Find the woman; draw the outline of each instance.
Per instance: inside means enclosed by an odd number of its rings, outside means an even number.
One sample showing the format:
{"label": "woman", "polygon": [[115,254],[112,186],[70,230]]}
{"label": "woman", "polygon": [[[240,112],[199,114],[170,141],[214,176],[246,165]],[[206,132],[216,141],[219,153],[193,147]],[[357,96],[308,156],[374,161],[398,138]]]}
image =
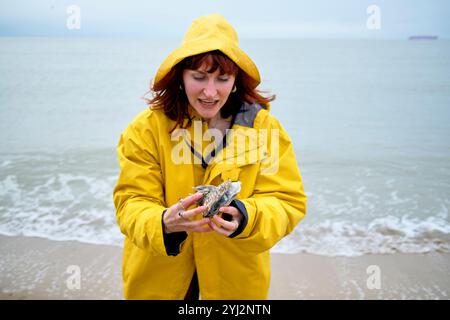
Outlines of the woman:
{"label": "woman", "polygon": [[[290,232],[306,213],[306,198],[290,138],[278,122],[269,112],[269,103],[274,97],[265,98],[255,89],[260,82],[259,71],[252,61],[238,46],[237,34],[224,18],[216,13],[196,19],[186,34],[181,46],[170,54],[159,68],[153,83],[154,98],[149,102],[150,107],[135,118],[122,134],[118,147],[118,152],[121,171],[114,192],[117,220],[125,239],[123,261],[124,294],[126,299],[198,299],[200,293],[201,299],[267,299],[270,282],[270,264],[269,249]],[[228,180],[241,182],[241,188],[235,200],[228,206],[220,208],[221,213],[209,218],[202,217],[207,207],[196,205],[202,197],[201,193],[192,194],[194,187],[200,185],[217,185]]]}

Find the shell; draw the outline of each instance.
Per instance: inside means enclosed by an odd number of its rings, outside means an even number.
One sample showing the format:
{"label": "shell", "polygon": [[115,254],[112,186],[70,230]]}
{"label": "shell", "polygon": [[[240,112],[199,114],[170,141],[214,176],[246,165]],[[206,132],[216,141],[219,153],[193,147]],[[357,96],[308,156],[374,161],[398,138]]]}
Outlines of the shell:
{"label": "shell", "polygon": [[212,217],[218,213],[219,208],[224,206],[228,206],[239,192],[241,188],[241,181],[231,182],[231,180],[227,180],[218,186],[208,185],[201,185],[194,187],[195,190],[203,194],[203,198],[199,201],[199,205],[205,206],[209,209],[203,213],[203,217]]}

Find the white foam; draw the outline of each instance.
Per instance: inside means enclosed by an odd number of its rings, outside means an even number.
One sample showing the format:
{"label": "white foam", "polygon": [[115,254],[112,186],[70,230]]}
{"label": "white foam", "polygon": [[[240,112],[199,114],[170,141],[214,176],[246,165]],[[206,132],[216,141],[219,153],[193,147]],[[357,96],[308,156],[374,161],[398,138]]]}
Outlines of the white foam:
{"label": "white foam", "polygon": [[9,166],[12,162],[13,161],[7,160],[3,160],[0,164],[0,168],[5,168]]}
{"label": "white foam", "polygon": [[433,216],[423,220],[415,218],[389,216],[375,219],[366,225],[344,221],[336,221],[328,220],[315,225],[301,225],[290,235],[284,239],[272,249],[273,252],[286,253],[294,253],[303,252],[329,256],[357,256],[365,254],[419,253],[424,253],[433,251],[450,252],[450,226],[447,221]]}
{"label": "white foam", "polygon": [[75,240],[88,243],[116,245],[121,246],[124,239],[115,221],[115,211],[112,201],[112,191],[116,177],[111,176],[105,177],[91,177],[80,175],[59,173],[42,179],[42,183],[35,186],[20,184],[17,177],[9,175],[0,182],[0,200],[1,205],[0,224],[0,234],[9,235],[37,236],[55,240]]}
{"label": "white foam", "polygon": [[[293,233],[284,239],[273,248],[274,252],[292,253],[301,252],[332,256],[340,255],[347,256],[382,253],[418,253],[434,251],[450,252],[450,225],[448,221],[448,212],[449,200],[439,194],[428,203],[423,203],[419,194],[411,194],[390,189],[381,191],[357,181],[350,190],[341,190],[327,184],[308,192],[309,211],[305,220],[300,223]],[[81,242],[122,246],[124,237],[120,232],[115,219],[115,210],[112,200],[112,194],[117,175],[114,171],[98,173],[86,171],[76,174],[77,170],[40,172],[38,168],[26,173],[21,170],[15,170],[18,176],[11,174],[5,174],[0,181],[0,233],[7,235],[37,236],[55,240],[76,240]],[[390,179],[385,183],[392,185],[396,180]],[[386,217],[379,217],[383,209],[386,213]],[[400,213],[413,210],[410,215]],[[423,213],[424,218],[418,218]]]}

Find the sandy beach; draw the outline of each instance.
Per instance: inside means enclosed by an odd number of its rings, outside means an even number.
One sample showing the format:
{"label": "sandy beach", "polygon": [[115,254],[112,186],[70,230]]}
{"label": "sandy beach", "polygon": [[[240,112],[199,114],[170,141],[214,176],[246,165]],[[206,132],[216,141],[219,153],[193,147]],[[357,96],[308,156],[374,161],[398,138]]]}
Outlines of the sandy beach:
{"label": "sandy beach", "polygon": [[[272,278],[269,298],[294,300],[299,299],[450,299],[450,255],[443,253],[415,254],[371,255],[356,257],[330,257],[307,254],[274,254],[272,256]],[[123,299],[121,279],[121,262],[122,248],[113,246],[85,244],[74,241],[53,241],[41,238],[0,236],[0,299]],[[74,281],[78,271],[80,275],[80,282]]]}

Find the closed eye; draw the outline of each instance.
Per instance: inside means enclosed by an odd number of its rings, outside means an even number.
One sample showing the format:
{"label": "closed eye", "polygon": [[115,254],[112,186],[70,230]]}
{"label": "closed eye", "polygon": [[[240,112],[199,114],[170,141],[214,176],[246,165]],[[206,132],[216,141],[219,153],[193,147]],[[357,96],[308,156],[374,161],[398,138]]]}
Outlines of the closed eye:
{"label": "closed eye", "polygon": [[[202,81],[206,79],[206,75],[202,73],[196,73],[192,75],[193,80]],[[222,75],[216,78],[221,82],[225,82],[229,81],[230,77],[227,75]]]}

